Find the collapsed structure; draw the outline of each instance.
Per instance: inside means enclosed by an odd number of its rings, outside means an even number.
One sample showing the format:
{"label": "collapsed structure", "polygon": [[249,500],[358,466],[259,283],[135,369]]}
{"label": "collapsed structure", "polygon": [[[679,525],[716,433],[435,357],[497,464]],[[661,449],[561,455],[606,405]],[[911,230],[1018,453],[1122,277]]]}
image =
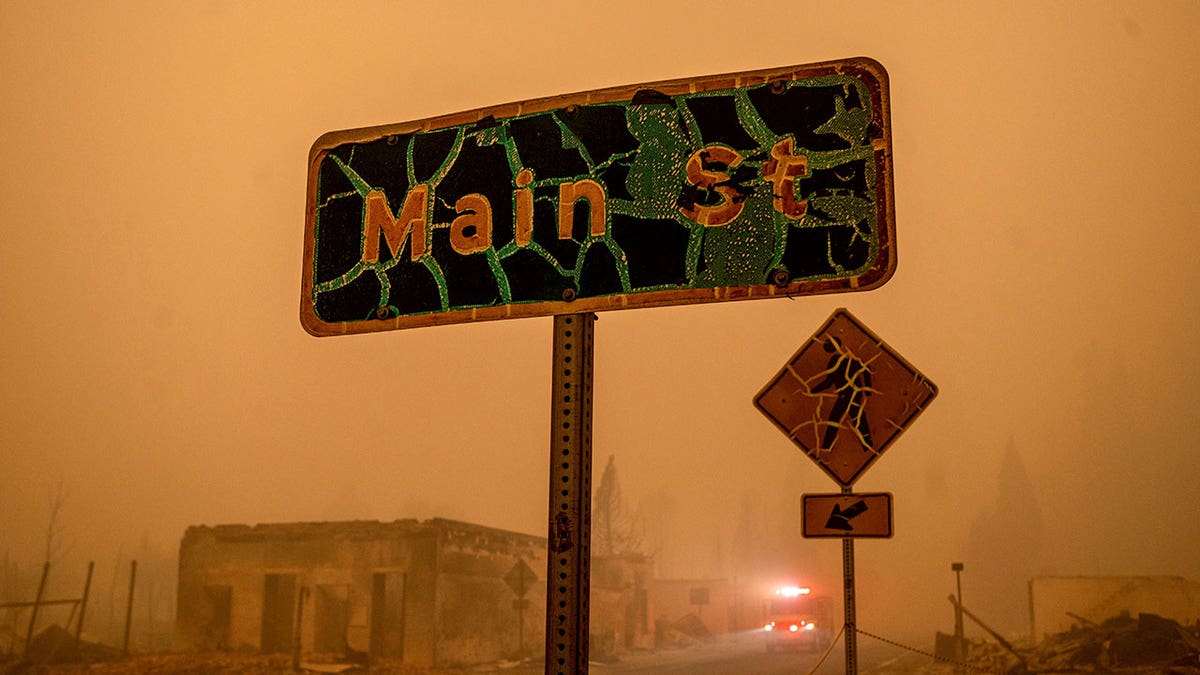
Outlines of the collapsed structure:
{"label": "collapsed structure", "polygon": [[1200,584],[1179,576],[1040,576],[1029,581],[1030,615],[1030,632],[1035,640],[1069,630],[1075,625],[1088,622],[1099,624],[1111,617],[1126,614],[1150,613],[1172,619],[1186,625],[1200,621]]}
{"label": "collapsed structure", "polygon": [[[360,654],[425,667],[483,663],[540,651],[544,638],[546,538],[443,519],[420,521],[409,519],[390,522],[366,521],[189,527],[180,546],[175,648],[201,650],[246,648],[269,652]],[[647,646],[653,642],[648,587],[650,562],[638,556],[593,560],[592,633],[612,636],[613,649]]]}

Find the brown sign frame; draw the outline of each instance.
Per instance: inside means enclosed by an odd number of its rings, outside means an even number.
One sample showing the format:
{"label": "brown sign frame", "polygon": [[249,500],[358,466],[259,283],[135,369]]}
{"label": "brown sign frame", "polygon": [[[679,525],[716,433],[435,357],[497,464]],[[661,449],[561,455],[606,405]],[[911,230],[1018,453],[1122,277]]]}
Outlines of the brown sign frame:
{"label": "brown sign frame", "polygon": [[[893,495],[889,492],[873,493],[852,493],[802,494],[802,535],[807,538],[892,538],[894,534],[894,512]],[[829,526],[835,520],[852,529],[843,529]],[[835,519],[835,514],[848,514]],[[859,503],[863,505],[860,512]]]}

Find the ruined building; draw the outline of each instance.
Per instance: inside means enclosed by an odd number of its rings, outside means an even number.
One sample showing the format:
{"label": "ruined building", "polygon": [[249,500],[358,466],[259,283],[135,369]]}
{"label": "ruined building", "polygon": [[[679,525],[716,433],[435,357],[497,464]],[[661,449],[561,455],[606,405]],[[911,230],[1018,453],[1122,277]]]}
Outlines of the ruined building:
{"label": "ruined building", "polygon": [[[418,666],[470,665],[542,652],[544,635],[546,538],[442,519],[417,520],[206,526],[189,527],[181,543],[175,647],[182,650],[251,649],[267,652],[292,652],[298,635],[302,653],[348,654],[356,652]],[[617,651],[647,644],[653,639],[646,586],[649,561],[594,560],[592,625],[612,637],[611,647]]]}
{"label": "ruined building", "polygon": [[1074,625],[1099,624],[1110,618],[1126,614],[1135,617],[1144,612],[1171,619],[1185,625],[1200,625],[1200,583],[1176,576],[1041,576],[1029,580],[1030,633],[1036,641],[1051,635],[1067,631]]}

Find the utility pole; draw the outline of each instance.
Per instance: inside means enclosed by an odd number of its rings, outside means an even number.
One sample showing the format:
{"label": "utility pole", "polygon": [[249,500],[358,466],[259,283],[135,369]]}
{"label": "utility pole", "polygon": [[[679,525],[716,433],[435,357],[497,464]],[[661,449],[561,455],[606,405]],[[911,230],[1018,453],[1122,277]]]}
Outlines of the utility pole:
{"label": "utility pole", "polygon": [[131,561],[129,585],[124,632],[122,652],[125,657],[129,655],[129,646],[132,617],[137,566],[137,560]]}
{"label": "utility pole", "polygon": [[95,561],[89,561],[87,574],[83,591],[79,606],[79,614],[75,634],[76,649],[80,646],[82,627],[90,593],[90,587],[94,569]]}
{"label": "utility pole", "polygon": [[[965,643],[964,628],[962,608],[962,591],[961,576],[964,566],[962,562],[954,562],[951,566],[952,571],[955,571],[957,591],[957,602],[955,606],[955,658],[961,664],[965,659]],[[961,666],[956,665],[956,669],[960,669]]]}
{"label": "utility pole", "polygon": [[42,573],[32,611],[23,652],[28,655],[34,632],[35,626],[45,587],[51,563],[47,560],[44,564]]}

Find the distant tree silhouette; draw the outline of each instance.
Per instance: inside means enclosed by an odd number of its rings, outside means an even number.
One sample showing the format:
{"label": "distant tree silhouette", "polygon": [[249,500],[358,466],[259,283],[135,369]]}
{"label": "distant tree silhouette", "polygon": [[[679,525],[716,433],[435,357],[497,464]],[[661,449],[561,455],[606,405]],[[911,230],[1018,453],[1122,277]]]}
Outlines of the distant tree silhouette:
{"label": "distant tree silhouette", "polygon": [[593,496],[592,521],[592,550],[599,555],[619,555],[640,552],[641,538],[633,521],[625,512],[615,462],[615,455],[610,455]]}
{"label": "distant tree silhouette", "polygon": [[43,562],[54,564],[58,563],[71,547],[63,541],[63,527],[60,520],[62,509],[66,502],[66,494],[63,486],[63,482],[60,478],[55,484],[50,492],[48,505],[49,511],[45,539],[44,558]]}
{"label": "distant tree silhouette", "polygon": [[642,497],[638,503],[635,519],[639,526],[641,552],[653,559],[656,572],[660,577],[670,577],[679,575],[679,561],[682,555],[678,550],[678,542],[673,536],[676,523],[677,504],[676,499],[661,490]]}
{"label": "distant tree silhouette", "polygon": [[998,631],[1025,632],[1029,629],[1028,579],[1039,572],[1044,525],[1035,490],[1014,441],[1010,438],[1001,462],[997,483],[997,496],[994,510],[976,516],[968,535],[965,554],[966,568],[963,573],[963,604]]}

